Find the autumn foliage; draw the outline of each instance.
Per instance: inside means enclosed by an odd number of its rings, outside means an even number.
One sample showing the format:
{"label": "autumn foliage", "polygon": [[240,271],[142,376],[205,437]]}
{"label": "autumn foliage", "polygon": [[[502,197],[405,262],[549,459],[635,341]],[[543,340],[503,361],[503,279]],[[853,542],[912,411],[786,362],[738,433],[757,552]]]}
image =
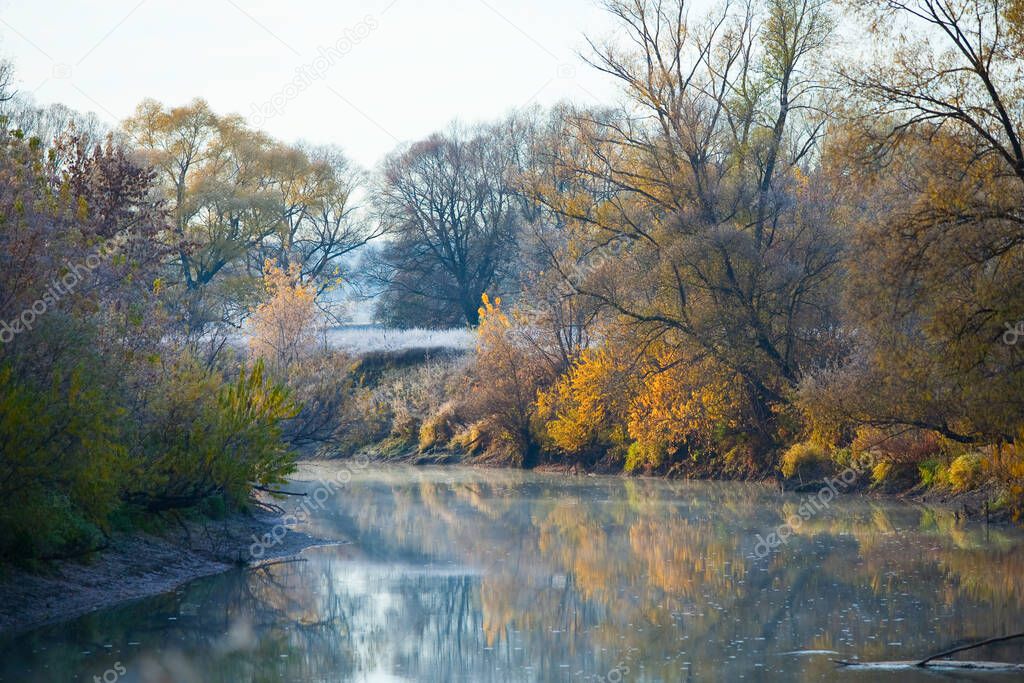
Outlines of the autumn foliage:
{"label": "autumn foliage", "polygon": [[[475,385],[463,402],[494,418],[495,386],[514,395],[516,430],[549,461],[622,470],[708,475],[814,477],[847,467],[868,453],[874,466],[856,475],[860,484],[887,488],[942,486],[957,494],[991,486],[990,498],[1006,509],[1020,509],[1020,436],[1024,411],[1024,214],[1024,155],[1021,134],[1021,3],[845,3],[846,16],[881,46],[895,33],[901,38],[889,59],[837,59],[832,49],[838,8],[818,1],[771,1],[752,14],[735,5],[716,9],[705,23],[688,18],[680,3],[608,2],[631,42],[592,42],[591,64],[621,82],[630,110],[563,110],[538,128],[541,161],[520,173],[519,189],[535,210],[522,253],[526,270],[521,295],[499,311],[486,300],[476,371],[492,381]],[[829,93],[852,92],[841,103]]]}
{"label": "autumn foliage", "polygon": [[264,298],[252,311],[248,322],[251,352],[256,357],[261,358],[280,371],[310,357],[317,343],[320,316],[316,304],[316,295],[312,286],[302,283],[299,267],[295,264],[286,270],[268,261],[264,265],[263,272]]}
{"label": "autumn foliage", "polygon": [[[344,456],[372,446],[383,454],[460,454],[530,467],[543,464],[689,476],[777,477],[800,481],[871,461],[856,481],[883,489],[944,488],[956,496],[982,490],[997,507],[1019,515],[1024,507],[1024,67],[1024,11],[1019,0],[870,1],[772,0],[718,5],[699,17],[681,0],[608,0],[604,4],[621,30],[606,41],[594,39],[586,61],[620,86],[624,107],[561,106],[516,112],[494,124],[455,128],[402,147],[384,160],[370,184],[337,149],[284,144],[199,100],[178,107],[147,100],[106,139],[65,125],[56,135],[32,136],[39,120],[5,120],[0,136],[0,497],[0,555],[60,556],[94,549],[123,511],[193,508],[217,499],[243,507],[253,489],[281,481],[298,451]],[[355,357],[325,347],[322,328],[342,315],[336,291],[344,270],[379,295],[377,313],[392,324],[457,324],[477,329],[478,345],[470,360],[425,352]],[[840,51],[838,25],[877,50]]]}

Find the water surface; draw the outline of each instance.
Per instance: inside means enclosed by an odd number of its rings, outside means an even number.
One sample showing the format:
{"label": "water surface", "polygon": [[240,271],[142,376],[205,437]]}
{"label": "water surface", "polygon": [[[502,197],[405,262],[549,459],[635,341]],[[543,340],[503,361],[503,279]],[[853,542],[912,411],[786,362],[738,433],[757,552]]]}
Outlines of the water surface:
{"label": "water surface", "polygon": [[[762,485],[582,477],[462,468],[359,470],[346,486],[327,485],[341,466],[305,466],[293,486],[323,502],[301,529],[348,544],[308,550],[299,560],[198,580],[178,591],[106,610],[0,642],[0,681],[346,682],[459,681],[479,682],[588,681],[899,681],[970,680],[925,673],[868,674],[836,670],[831,658],[910,659],[964,640],[1023,630],[1024,539],[1017,531],[958,525],[952,515],[923,507],[854,497],[835,500],[803,522],[786,543],[769,552],[760,541],[797,512],[805,496],[783,496]],[[973,653],[973,658],[1024,661],[1024,646],[1010,645]],[[1014,680],[990,675],[977,680]]]}

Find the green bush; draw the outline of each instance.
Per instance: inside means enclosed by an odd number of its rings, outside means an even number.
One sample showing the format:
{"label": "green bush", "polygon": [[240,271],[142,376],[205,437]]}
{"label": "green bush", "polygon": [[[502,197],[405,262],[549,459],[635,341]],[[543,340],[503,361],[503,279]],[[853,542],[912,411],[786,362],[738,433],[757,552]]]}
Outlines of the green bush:
{"label": "green bush", "polygon": [[855,466],[853,455],[853,451],[850,447],[834,449],[831,453],[831,460],[840,468],[847,468]]}
{"label": "green bush", "polygon": [[62,493],[40,487],[33,487],[8,502],[8,506],[0,514],[0,557],[20,563],[29,560],[78,556],[101,547],[103,543],[103,534],[96,520],[91,520]]}
{"label": "green bush", "polygon": [[921,482],[925,487],[941,486],[948,483],[948,469],[943,461],[936,459],[929,459],[919,464],[918,469],[920,476]]}
{"label": "green bush", "polygon": [[4,501],[4,512],[0,518],[0,557],[57,555],[69,548],[88,548],[117,504],[127,465],[125,445],[121,442],[124,410],[95,367],[54,368],[47,386],[35,386],[9,363],[0,367],[0,491]]}
{"label": "green bush", "polygon": [[219,373],[208,370],[187,357],[173,369],[165,383],[156,387],[151,398],[149,421],[143,433],[134,487],[127,498],[154,510],[195,505],[209,497],[223,495],[235,505],[244,505],[253,487],[281,483],[294,469],[294,455],[282,439],[282,423],[296,415],[297,410],[283,387],[265,379],[262,362],[257,362],[251,370],[242,370],[234,383],[227,383]]}
{"label": "green bush", "polygon": [[625,461],[625,472],[632,472],[645,467],[658,467],[664,463],[667,454],[663,446],[659,444],[647,444],[639,442],[632,442],[628,448]]}

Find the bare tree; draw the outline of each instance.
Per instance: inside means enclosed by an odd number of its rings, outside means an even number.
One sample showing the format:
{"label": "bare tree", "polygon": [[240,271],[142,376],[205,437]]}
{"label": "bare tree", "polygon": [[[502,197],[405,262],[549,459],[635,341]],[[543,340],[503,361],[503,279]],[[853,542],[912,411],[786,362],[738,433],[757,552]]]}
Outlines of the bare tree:
{"label": "bare tree", "polygon": [[268,255],[285,265],[295,262],[300,265],[302,280],[314,284],[319,295],[333,285],[341,274],[342,261],[384,233],[383,223],[365,219],[353,198],[362,190],[364,175],[338,148],[327,146],[300,146],[289,151],[298,159],[285,165],[276,181],[282,209],[282,229],[279,241],[269,245]]}
{"label": "bare tree", "polygon": [[0,106],[6,111],[6,104],[14,98],[17,94],[13,86],[14,66],[9,60],[0,60]]}
{"label": "bare tree", "polygon": [[387,270],[387,297],[429,308],[437,321],[451,322],[456,315],[470,325],[477,325],[481,296],[498,281],[514,257],[515,239],[520,210],[510,181],[515,155],[514,140],[501,125],[465,130],[454,128],[446,133],[437,133],[387,158],[376,195],[379,213],[392,238],[383,255]]}

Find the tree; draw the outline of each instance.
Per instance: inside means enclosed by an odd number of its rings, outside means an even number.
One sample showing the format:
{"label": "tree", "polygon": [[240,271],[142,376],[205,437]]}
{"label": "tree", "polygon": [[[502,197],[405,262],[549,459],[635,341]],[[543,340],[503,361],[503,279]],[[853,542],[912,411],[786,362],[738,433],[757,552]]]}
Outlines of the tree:
{"label": "tree", "polygon": [[17,129],[0,134],[0,494],[11,504],[0,515],[0,557],[67,557],[97,549],[117,507],[138,503],[153,509],[192,506],[214,495],[242,504],[254,487],[278,483],[291,469],[294,456],[285,444],[281,426],[297,412],[283,387],[264,378],[260,363],[252,369],[201,363],[175,344],[174,329],[166,312],[168,291],[162,283],[174,252],[168,251],[169,215],[157,184],[157,173],[110,135],[103,144],[92,144],[71,126],[48,144]]}
{"label": "tree", "polygon": [[491,300],[484,294],[480,311],[480,329],[477,353],[473,373],[472,400],[468,413],[486,437],[489,455],[503,456],[528,467],[536,466],[541,455],[540,427],[536,409],[538,391],[546,387],[554,378],[524,338],[520,327],[502,311],[500,299]]}
{"label": "tree", "polygon": [[85,551],[95,547],[108,514],[117,506],[129,463],[129,391],[144,376],[142,359],[155,352],[161,333],[155,299],[148,288],[158,271],[160,251],[153,238],[165,227],[163,210],[152,198],[152,172],[131,162],[126,151],[109,139],[105,146],[90,147],[80,138],[69,134],[45,147],[40,140],[5,130],[0,136],[0,444],[0,492],[12,512],[0,512],[0,557],[22,552],[31,557]]}
{"label": "tree", "polygon": [[357,215],[358,208],[352,201],[353,194],[362,186],[363,174],[338,148],[328,146],[306,147],[301,145],[290,152],[299,158],[289,167],[292,172],[281,174],[278,183],[282,205],[286,206],[284,229],[276,245],[270,245],[268,256],[285,265],[298,264],[302,281],[312,283],[319,295],[332,286],[340,274],[343,260],[385,233],[381,223],[359,219]]}
{"label": "tree", "polygon": [[520,281],[522,290],[516,302],[516,317],[529,321],[528,339],[557,374],[568,370],[595,339],[595,330],[600,323],[600,304],[591,298],[578,296],[572,284],[586,276],[591,276],[617,258],[624,244],[624,240],[596,241],[581,239],[568,228],[565,216],[547,206],[542,197],[570,193],[573,189],[573,176],[565,171],[560,160],[578,157],[586,152],[586,145],[574,133],[574,122],[583,117],[598,120],[615,115],[604,110],[586,111],[560,104],[544,116],[532,112],[524,115],[529,134],[523,137],[527,142],[527,149],[521,156],[516,179],[516,187],[520,194],[526,226],[519,239]]}
{"label": "tree", "polygon": [[[1024,49],[1020,40],[1019,2],[962,0],[893,1],[880,4],[853,2],[853,7],[865,13],[876,36],[884,36],[885,52],[864,64],[847,66],[842,73],[856,93],[846,135],[836,142],[830,161],[843,185],[855,236],[850,260],[849,301],[850,323],[858,329],[861,351],[847,364],[815,378],[804,389],[805,398],[817,416],[832,410],[834,420],[885,427],[911,426],[935,431],[957,442],[1011,441],[1019,431],[1024,410],[1024,356],[1018,346],[1004,342],[1004,336],[1024,318],[1024,157],[1021,147]],[[897,49],[889,49],[892,34],[898,35]]]}
{"label": "tree", "polygon": [[268,262],[264,267],[264,277],[265,299],[253,311],[248,323],[251,350],[253,355],[266,361],[271,369],[280,375],[284,375],[290,366],[310,357],[317,343],[319,315],[315,303],[315,293],[312,288],[301,283],[299,269],[296,264],[285,270]]}
{"label": "tree", "polygon": [[519,213],[510,179],[514,168],[514,137],[500,126],[485,126],[466,131],[454,128],[447,133],[437,133],[390,156],[384,163],[381,180],[375,194],[377,209],[392,238],[382,254],[386,272],[385,308],[423,306],[429,322],[449,324],[459,318],[471,326],[479,323],[478,308],[482,294],[500,283],[514,259]]}
{"label": "tree", "polygon": [[302,281],[310,283],[319,295],[337,283],[344,258],[381,234],[378,226],[359,219],[351,200],[361,176],[339,150],[285,145],[247,127],[239,117],[215,115],[203,99],[171,109],[149,99],[140,104],[134,116],[122,123],[125,133],[140,146],[138,153],[158,172],[172,211],[178,284],[183,289],[181,316],[189,335],[201,335],[210,323],[237,323],[244,318],[267,260],[289,266],[295,263]]}
{"label": "tree", "polygon": [[543,200],[563,218],[582,248],[596,250],[621,240],[621,254],[604,267],[580,274],[564,264],[555,265],[578,294],[598,302],[605,311],[631,322],[642,335],[658,338],[685,357],[706,356],[743,380],[754,431],[769,438],[775,413],[806,367],[826,362],[837,349],[837,302],[842,241],[833,226],[830,188],[816,182],[818,143],[824,130],[822,85],[814,75],[814,58],[825,50],[834,23],[824,3],[814,0],[767,1],[762,21],[755,5],[729,6],[699,22],[688,20],[684,2],[626,0],[606,3],[629,38],[628,48],[593,43],[592,66],[620,81],[631,105],[614,120],[578,116],[575,132],[585,149],[561,160],[560,175],[569,181],[569,189],[546,193]]}

